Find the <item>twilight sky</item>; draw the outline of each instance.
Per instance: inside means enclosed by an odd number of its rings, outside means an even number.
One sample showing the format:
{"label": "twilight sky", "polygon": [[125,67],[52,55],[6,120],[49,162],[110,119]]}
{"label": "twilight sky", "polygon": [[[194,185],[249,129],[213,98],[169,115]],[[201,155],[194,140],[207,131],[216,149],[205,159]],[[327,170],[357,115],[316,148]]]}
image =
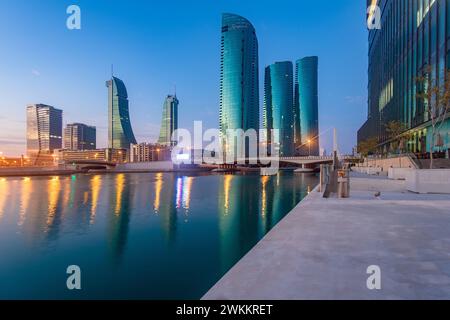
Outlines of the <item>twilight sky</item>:
{"label": "twilight sky", "polygon": [[[260,76],[260,102],[262,115],[264,67],[276,61],[292,60],[311,55],[319,55],[319,100],[320,130],[325,131],[333,127],[337,127],[341,151],[348,153],[356,143],[356,132],[366,118],[367,82],[367,38],[365,1],[357,0],[334,1],[286,0],[176,0],[171,1],[141,0],[130,1],[118,0],[1,0],[0,5],[0,152],[8,156],[24,154],[26,146],[26,105],[32,103],[45,103],[64,110],[64,123],[79,122],[97,126],[97,146],[105,148],[107,144],[107,89],[104,82],[110,78],[112,63],[117,76],[124,81],[128,89],[131,121],[138,142],[155,142],[159,134],[163,99],[176,88],[180,104],[179,111],[180,127],[191,129],[194,120],[203,120],[205,128],[218,128],[219,101],[221,13],[230,12],[244,16],[255,26],[259,42]],[[71,30],[66,29],[66,8],[72,4],[80,5],[82,15],[82,30]],[[321,144],[329,152],[332,148],[332,131],[321,136]]]}

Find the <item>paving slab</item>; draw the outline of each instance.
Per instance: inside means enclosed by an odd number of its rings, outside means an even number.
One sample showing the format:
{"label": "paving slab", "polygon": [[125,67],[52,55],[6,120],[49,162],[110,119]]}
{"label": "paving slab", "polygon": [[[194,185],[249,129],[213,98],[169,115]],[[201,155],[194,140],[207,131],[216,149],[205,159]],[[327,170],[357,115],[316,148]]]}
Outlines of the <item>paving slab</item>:
{"label": "paving slab", "polygon": [[[401,190],[398,182],[385,179],[380,197],[375,197],[374,190],[381,187],[383,179],[359,176],[352,179],[353,188],[349,199],[324,199],[319,192],[314,191],[277,225],[203,297],[207,300],[223,299],[228,300],[240,299],[244,300],[313,299],[338,300],[345,299],[450,299],[450,195],[419,195]],[[381,268],[381,290],[369,290],[366,284],[368,276],[367,267],[375,264]],[[355,179],[360,179],[355,185]]]}

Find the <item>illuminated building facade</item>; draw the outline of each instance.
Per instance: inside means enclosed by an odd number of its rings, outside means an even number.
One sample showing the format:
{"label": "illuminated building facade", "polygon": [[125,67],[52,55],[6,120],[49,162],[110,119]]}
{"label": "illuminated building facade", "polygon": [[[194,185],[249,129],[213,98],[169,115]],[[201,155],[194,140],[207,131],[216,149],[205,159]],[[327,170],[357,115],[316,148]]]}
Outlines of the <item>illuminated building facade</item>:
{"label": "illuminated building facade", "polygon": [[296,140],[301,142],[296,145],[301,155],[305,155],[318,156],[320,143],[319,138],[318,102],[318,57],[313,56],[303,58],[296,61],[295,90],[294,96],[295,100],[294,114],[296,123],[295,127],[301,130],[295,130],[297,136]]}
{"label": "illuminated building facade", "polygon": [[[423,91],[423,84],[417,81],[418,78],[427,76],[432,82],[424,85],[438,87],[443,83],[446,73],[450,68],[450,0],[368,0],[367,5],[377,4],[381,12],[381,29],[369,29],[368,106],[368,116],[367,120],[358,132],[358,143],[371,138],[377,138],[379,143],[379,151],[386,152],[392,149],[393,144],[402,141],[403,151],[412,152],[422,154],[431,151],[431,138],[430,121],[427,109],[422,99],[417,99],[417,94]],[[406,131],[404,137],[391,140],[385,126],[392,121],[397,121],[404,124]],[[450,148],[449,134],[450,130],[450,123],[448,119],[439,133],[441,145],[435,147],[434,152]]]}
{"label": "illuminated building facade", "polygon": [[68,150],[96,150],[96,127],[90,126],[84,124],[78,123],[68,124],[64,130],[64,148]]}
{"label": "illuminated building facade", "polygon": [[166,161],[171,160],[171,149],[163,145],[155,144],[142,143],[140,144],[132,145],[130,152],[130,162],[141,162],[162,161]]}
{"label": "illuminated building facade", "polygon": [[[263,119],[265,129],[267,129],[267,136],[270,143],[278,145],[281,156],[295,156],[294,133],[294,114],[293,109],[294,105],[293,100],[293,65],[291,61],[285,62],[277,62],[265,68],[264,106]],[[279,130],[278,141],[271,141],[271,129]]]}
{"label": "illuminated building facade", "polygon": [[40,156],[48,158],[47,156],[52,154],[55,149],[60,149],[62,146],[62,117],[63,113],[62,110],[54,108],[54,107],[42,104],[27,105],[27,153],[30,158],[34,159],[35,164],[39,161]]}
{"label": "illuminated building facade", "polygon": [[220,100],[220,131],[222,135],[222,140],[226,150],[237,150],[241,153],[244,149],[244,145],[242,142],[238,143],[226,139],[228,129],[241,129],[245,131],[250,129],[259,130],[259,89],[258,56],[258,42],[255,30],[251,23],[246,19],[240,16],[234,14],[224,13],[222,19],[221,56]]}

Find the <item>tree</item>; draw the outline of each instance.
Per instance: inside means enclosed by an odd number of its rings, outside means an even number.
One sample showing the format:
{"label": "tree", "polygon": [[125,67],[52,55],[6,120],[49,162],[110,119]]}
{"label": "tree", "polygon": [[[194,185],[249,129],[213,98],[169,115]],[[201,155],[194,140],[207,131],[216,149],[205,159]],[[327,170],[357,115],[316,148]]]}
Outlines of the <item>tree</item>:
{"label": "tree", "polygon": [[[393,140],[396,139],[407,130],[407,126],[403,122],[395,120],[388,122],[385,126],[389,139]],[[394,149],[400,149],[400,144],[398,140],[397,142],[396,140]]]}
{"label": "tree", "polygon": [[427,67],[423,76],[417,78],[417,80],[419,91],[416,95],[417,99],[423,102],[425,114],[428,114],[428,119],[431,123],[431,129],[430,160],[430,169],[433,169],[433,150],[436,145],[436,137],[439,133],[447,117],[447,115],[450,110],[450,70],[446,72],[445,77],[436,85],[436,79],[431,77],[432,71],[430,67]]}
{"label": "tree", "polygon": [[371,152],[375,152],[376,148],[378,145],[378,139],[377,137],[373,137],[363,141],[361,141],[358,146],[358,153],[360,153],[363,157],[367,157]]}

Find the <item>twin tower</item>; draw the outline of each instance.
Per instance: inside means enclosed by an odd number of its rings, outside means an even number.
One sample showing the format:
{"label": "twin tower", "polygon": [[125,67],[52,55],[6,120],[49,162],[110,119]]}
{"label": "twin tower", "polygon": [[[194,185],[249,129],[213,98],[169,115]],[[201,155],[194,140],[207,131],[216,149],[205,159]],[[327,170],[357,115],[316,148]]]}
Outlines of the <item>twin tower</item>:
{"label": "twin tower", "polygon": [[[130,149],[130,144],[137,144],[137,142],[132,129],[129,112],[129,106],[127,90],[122,80],[112,76],[112,79],[106,82],[108,89],[108,140],[108,148],[113,149]],[[172,134],[178,127],[178,106],[179,102],[175,95],[168,95],[165,100],[163,108],[162,122],[158,144],[168,147],[174,146],[177,142],[172,140]]]}
{"label": "twin tower", "polygon": [[[263,128],[269,130],[275,129],[279,130],[279,141],[269,141],[273,144],[278,144],[281,156],[308,155],[319,155],[318,100],[318,57],[307,57],[296,61],[295,68],[295,76],[293,63],[289,61],[275,63],[265,68],[263,122]],[[222,22],[221,55],[220,106],[220,129],[224,137],[228,129],[259,129],[259,101],[258,42],[255,30],[251,23],[243,17],[233,14],[224,14]]]}

